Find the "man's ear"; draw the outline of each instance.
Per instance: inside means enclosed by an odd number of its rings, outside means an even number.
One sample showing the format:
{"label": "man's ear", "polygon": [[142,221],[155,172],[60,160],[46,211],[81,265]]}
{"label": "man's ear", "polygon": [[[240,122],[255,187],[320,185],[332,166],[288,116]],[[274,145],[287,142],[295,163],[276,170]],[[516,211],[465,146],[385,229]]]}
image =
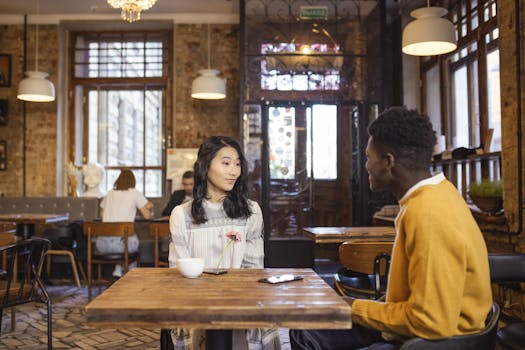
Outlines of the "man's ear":
{"label": "man's ear", "polygon": [[395,156],[391,153],[386,153],[386,155],[385,156],[387,169],[392,169],[395,165]]}

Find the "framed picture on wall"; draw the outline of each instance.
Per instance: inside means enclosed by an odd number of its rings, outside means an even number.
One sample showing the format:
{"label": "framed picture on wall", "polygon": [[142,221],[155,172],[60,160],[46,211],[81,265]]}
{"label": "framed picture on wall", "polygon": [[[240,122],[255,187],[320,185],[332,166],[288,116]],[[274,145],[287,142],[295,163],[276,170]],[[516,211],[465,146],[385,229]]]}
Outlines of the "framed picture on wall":
{"label": "framed picture on wall", "polygon": [[7,87],[11,86],[11,55],[9,54],[0,54],[0,87]]}
{"label": "framed picture on wall", "polygon": [[0,125],[7,125],[8,119],[8,100],[6,99],[0,99]]}
{"label": "framed picture on wall", "polygon": [[0,140],[0,171],[4,171],[7,170],[7,142],[4,140]]}

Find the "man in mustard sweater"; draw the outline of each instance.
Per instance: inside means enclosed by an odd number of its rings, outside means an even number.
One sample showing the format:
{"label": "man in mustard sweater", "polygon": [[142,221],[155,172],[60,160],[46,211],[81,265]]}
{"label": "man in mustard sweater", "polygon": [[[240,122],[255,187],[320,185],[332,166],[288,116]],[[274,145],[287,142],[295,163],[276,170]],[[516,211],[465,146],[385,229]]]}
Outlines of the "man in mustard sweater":
{"label": "man in mustard sweater", "polygon": [[435,135],[428,117],[400,107],[393,107],[382,113],[369,127],[369,139],[366,152],[370,187],[372,191],[391,191],[399,201],[400,211],[395,221],[396,235],[385,302],[347,298],[352,307],[353,330],[308,330],[290,331],[291,349],[357,349],[380,343],[380,349],[396,349],[404,339],[415,336],[427,339],[436,339],[477,332],[483,329],[492,302],[487,251],[483,237],[468,207],[456,188],[441,173],[432,176],[430,172],[430,161],[435,140]]}

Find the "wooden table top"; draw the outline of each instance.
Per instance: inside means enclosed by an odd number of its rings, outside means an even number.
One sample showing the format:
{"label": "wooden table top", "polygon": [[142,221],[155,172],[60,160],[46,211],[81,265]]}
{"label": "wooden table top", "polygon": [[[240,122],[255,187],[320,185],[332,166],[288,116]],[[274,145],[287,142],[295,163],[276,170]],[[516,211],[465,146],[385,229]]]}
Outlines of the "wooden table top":
{"label": "wooden table top", "polygon": [[27,213],[13,213],[11,214],[0,214],[0,221],[6,221],[15,222],[18,224],[45,224],[57,222],[66,221],[69,219],[69,214],[49,214]]}
{"label": "wooden table top", "polygon": [[332,243],[341,243],[349,240],[360,239],[394,240],[395,236],[395,228],[390,226],[373,226],[369,227],[309,227],[303,228],[303,235],[312,240],[317,244]]}
{"label": "wooden table top", "polygon": [[[229,269],[227,274],[219,275],[204,274],[198,278],[192,279],[184,278],[177,269],[165,268],[135,268],[126,274],[90,303],[86,307],[88,326],[106,328],[173,328],[177,327],[211,329],[275,328],[282,327],[294,329],[336,329],[351,328],[351,307],[327,284],[312,269]],[[303,280],[277,284],[259,283],[258,279],[281,274],[292,274],[304,276]]]}

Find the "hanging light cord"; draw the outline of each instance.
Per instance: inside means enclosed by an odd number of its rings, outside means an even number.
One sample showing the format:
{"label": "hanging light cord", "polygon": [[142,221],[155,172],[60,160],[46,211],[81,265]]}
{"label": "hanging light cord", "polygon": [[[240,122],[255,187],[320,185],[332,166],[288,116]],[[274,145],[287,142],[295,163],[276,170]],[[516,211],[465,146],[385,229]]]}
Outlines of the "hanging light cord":
{"label": "hanging light cord", "polygon": [[207,27],[207,40],[208,48],[207,46],[208,54],[208,69],[210,69],[210,37],[210,25],[208,22]]}
{"label": "hanging light cord", "polygon": [[[36,23],[36,45],[35,64],[35,71],[38,71],[39,52],[39,28],[38,19],[37,17]],[[37,16],[38,16],[39,12],[39,1],[37,0],[36,11]]]}

